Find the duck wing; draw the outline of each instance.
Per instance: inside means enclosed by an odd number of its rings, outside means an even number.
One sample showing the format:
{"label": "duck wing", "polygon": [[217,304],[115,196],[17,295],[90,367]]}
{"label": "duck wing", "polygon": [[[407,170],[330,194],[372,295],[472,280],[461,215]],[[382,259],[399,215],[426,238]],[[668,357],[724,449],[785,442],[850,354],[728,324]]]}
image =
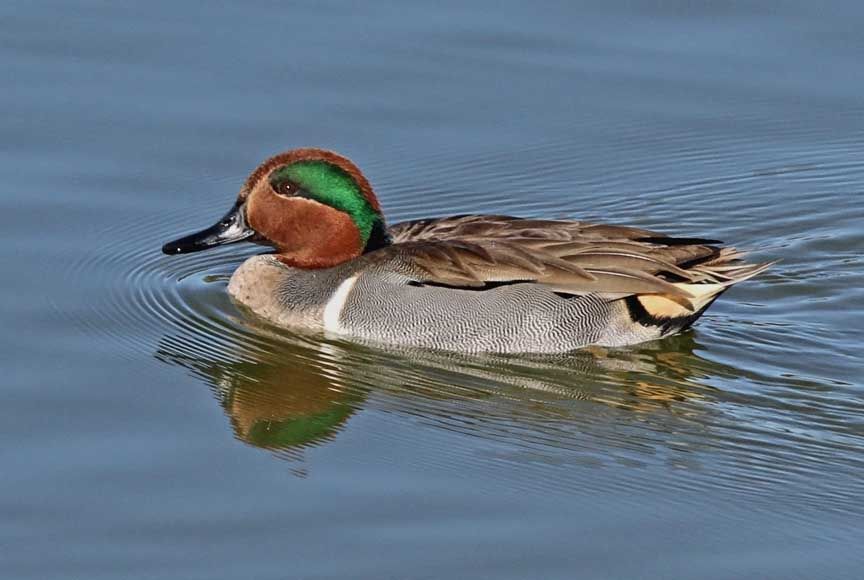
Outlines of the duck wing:
{"label": "duck wing", "polygon": [[698,285],[714,291],[761,272],[767,265],[741,264],[743,254],[733,248],[719,248],[720,241],[707,239],[675,237],[639,228],[566,220],[525,219],[507,216],[466,215],[444,218],[416,220],[396,224],[389,229],[393,244],[366,255],[380,264],[387,264],[415,279],[418,283],[480,289],[507,283],[523,282],[541,284],[558,293],[577,295],[593,293],[613,299],[633,295],[660,295],[688,309],[695,308],[691,300],[703,293],[692,289]]}

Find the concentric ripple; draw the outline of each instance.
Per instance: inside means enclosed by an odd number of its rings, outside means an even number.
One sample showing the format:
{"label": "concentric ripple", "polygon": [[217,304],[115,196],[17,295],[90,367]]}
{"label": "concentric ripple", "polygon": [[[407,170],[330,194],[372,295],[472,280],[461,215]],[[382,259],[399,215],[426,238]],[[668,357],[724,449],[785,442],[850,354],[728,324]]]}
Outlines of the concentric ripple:
{"label": "concentric ripple", "polygon": [[[854,298],[847,282],[860,279],[860,257],[849,249],[855,219],[842,211],[842,186],[852,172],[859,181],[864,168],[809,156],[809,163],[771,170],[743,166],[735,149],[710,157],[711,168],[693,166],[701,180],[645,189],[636,205],[623,194],[651,168],[623,165],[621,172],[605,183],[583,184],[598,196],[579,210],[552,187],[526,205],[477,184],[499,183],[516,190],[531,191],[532,184],[522,178],[533,170],[554,177],[575,161],[560,142],[523,149],[517,157],[496,153],[457,165],[434,158],[410,165],[410,180],[392,166],[371,164],[381,197],[397,218],[500,209],[513,214],[552,215],[554,202],[564,213],[699,234],[762,248],[760,259],[784,258],[772,272],[734,290],[713,308],[696,331],[668,340],[616,351],[595,349],[559,358],[472,357],[370,348],[285,332],[252,322],[234,307],[224,290],[234,268],[260,248],[235,246],[182,256],[164,257],[159,250],[165,241],[204,226],[220,211],[187,210],[166,216],[152,208],[103,208],[106,227],[84,238],[86,253],[70,248],[64,273],[68,286],[82,289],[57,309],[109,353],[136,359],[144,352],[193,373],[213,390],[239,440],[290,458],[306,447],[332,441],[360,410],[375,413],[381,433],[397,432],[408,421],[442,434],[478,435],[488,446],[487,469],[504,473],[514,463],[529,461],[544,475],[519,485],[548,489],[577,485],[587,489],[603,478],[574,480],[566,465],[672,466],[705,474],[673,479],[684,490],[713,484],[742,494],[785,493],[840,509],[853,504],[857,486],[841,493],[804,483],[816,472],[829,471],[845,478],[863,466],[857,456],[841,453],[862,443],[855,377],[839,372],[832,359],[854,357],[851,339],[835,334],[837,310]],[[799,193],[774,214],[800,227],[772,232],[772,224],[753,224],[777,183]],[[447,448],[417,459],[449,470],[476,460],[476,449]],[[826,200],[838,201],[817,219],[799,211],[813,182],[818,183]],[[695,202],[705,195],[716,195],[729,224],[715,219]],[[791,343],[821,356],[800,364],[787,356]],[[822,321],[798,315],[801,302],[826,312]],[[621,481],[621,486],[645,487],[646,481],[639,477]],[[474,190],[478,196],[457,202],[457,192]],[[818,225],[829,214],[834,230]],[[688,229],[674,225],[685,214]]]}
{"label": "concentric ripple", "polygon": [[[180,218],[169,219],[152,214],[147,218],[124,221],[97,233],[91,245],[93,249],[79,260],[70,262],[65,276],[87,284],[93,292],[86,311],[78,311],[74,321],[91,333],[118,347],[114,350],[126,356],[133,356],[143,350],[153,351],[164,337],[169,336],[187,355],[227,361],[228,353],[254,352],[265,347],[260,337],[239,323],[238,313],[224,291],[231,273],[250,252],[220,249],[174,258],[163,256],[160,251],[161,243],[189,229],[192,221]],[[239,343],[243,344],[243,350],[236,348]]]}

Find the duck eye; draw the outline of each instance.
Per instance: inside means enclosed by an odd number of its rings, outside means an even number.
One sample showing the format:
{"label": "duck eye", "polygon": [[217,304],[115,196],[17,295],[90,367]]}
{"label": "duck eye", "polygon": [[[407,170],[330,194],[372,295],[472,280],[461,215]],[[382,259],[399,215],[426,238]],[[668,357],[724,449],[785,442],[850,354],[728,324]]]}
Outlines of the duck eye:
{"label": "duck eye", "polygon": [[274,188],[277,193],[284,196],[295,196],[299,188],[295,184],[290,181],[285,180],[278,183]]}

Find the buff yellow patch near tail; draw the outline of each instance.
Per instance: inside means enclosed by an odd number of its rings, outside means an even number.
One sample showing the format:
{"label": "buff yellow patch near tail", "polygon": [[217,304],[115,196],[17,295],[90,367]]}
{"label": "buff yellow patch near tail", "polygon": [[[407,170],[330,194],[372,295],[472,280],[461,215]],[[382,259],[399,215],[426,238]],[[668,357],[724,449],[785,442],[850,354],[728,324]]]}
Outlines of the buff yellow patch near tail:
{"label": "buff yellow patch near tail", "polygon": [[674,285],[691,295],[692,308],[662,295],[639,295],[637,298],[640,303],[651,316],[662,318],[675,318],[693,315],[710,303],[713,298],[726,289],[727,285],[719,284],[696,284],[678,283]]}

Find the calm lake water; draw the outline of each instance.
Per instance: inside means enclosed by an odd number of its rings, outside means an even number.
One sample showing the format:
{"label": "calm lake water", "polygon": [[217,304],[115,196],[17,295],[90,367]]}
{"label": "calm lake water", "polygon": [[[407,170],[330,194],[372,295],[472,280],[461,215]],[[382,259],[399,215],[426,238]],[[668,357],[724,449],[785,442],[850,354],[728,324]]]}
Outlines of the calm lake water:
{"label": "calm lake water", "polygon": [[[2,404],[0,408],[0,577],[13,579],[462,578],[818,579],[861,578],[864,561],[864,270],[864,3],[788,2],[695,8],[686,2],[641,3],[621,9],[601,3],[434,2],[204,4],[5,1],[0,9],[0,152]],[[249,171],[274,152],[297,146],[328,146],[354,158],[371,179],[391,221],[472,211],[602,220],[719,239],[753,251],[754,260],[783,260],[769,272],[725,295],[691,332],[631,349],[585,351],[561,358],[466,357],[375,349],[261,328],[244,319],[225,296],[229,274],[256,249],[236,247],[171,259],[160,254],[161,243],[221,217]]]}

